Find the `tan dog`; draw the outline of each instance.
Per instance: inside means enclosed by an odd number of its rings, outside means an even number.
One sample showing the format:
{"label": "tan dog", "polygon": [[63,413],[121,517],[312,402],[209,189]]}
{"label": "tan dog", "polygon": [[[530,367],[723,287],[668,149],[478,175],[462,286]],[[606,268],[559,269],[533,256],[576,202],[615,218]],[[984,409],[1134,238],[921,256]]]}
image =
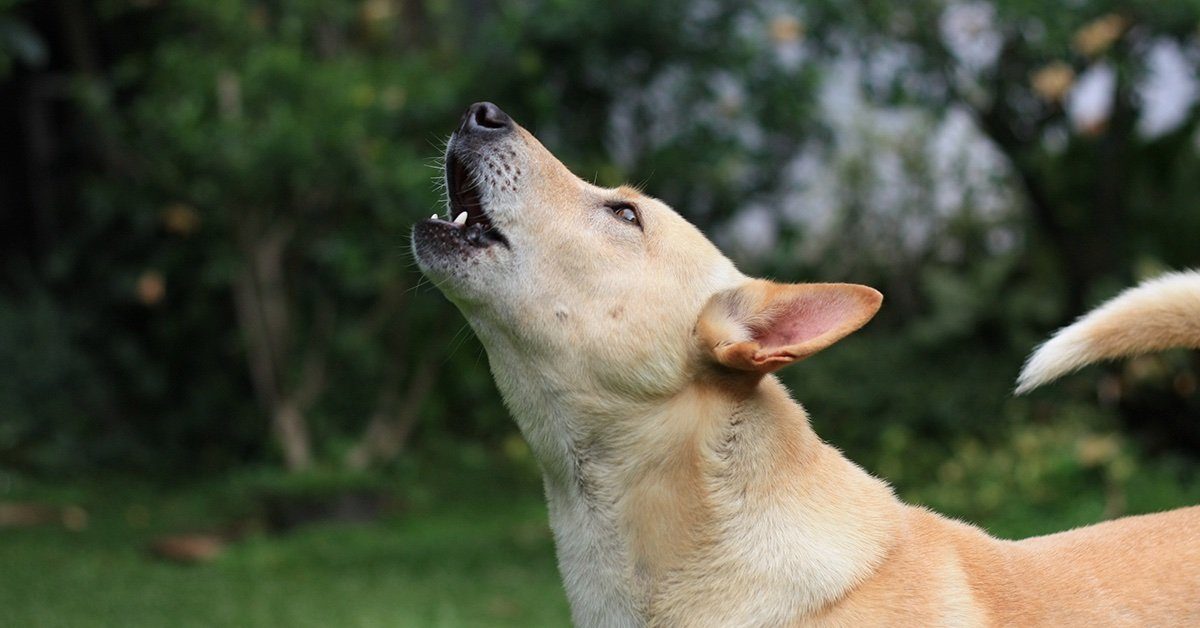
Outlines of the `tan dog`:
{"label": "tan dog", "polygon": [[[841,284],[781,284],[745,277],[696,229],[661,202],[628,188],[602,189],[573,176],[536,139],[493,105],[479,102],[468,110],[446,153],[450,219],[434,217],[415,226],[413,243],[421,268],[461,310],[485,345],[497,386],[541,465],[561,572],[576,624],[587,626],[893,626],[992,625],[1025,626],[1200,625],[1200,508],[1128,518],[1069,532],[1017,542],[994,539],[979,529],[897,501],[887,483],[868,474],[813,434],[806,414],[770,372],[813,354],[864,325],[881,305],[881,295],[869,287]],[[1174,345],[1200,346],[1200,275],[1187,273],[1135,290],[1064,331],[1035,355],[1021,380],[1026,389],[1097,358]]]}

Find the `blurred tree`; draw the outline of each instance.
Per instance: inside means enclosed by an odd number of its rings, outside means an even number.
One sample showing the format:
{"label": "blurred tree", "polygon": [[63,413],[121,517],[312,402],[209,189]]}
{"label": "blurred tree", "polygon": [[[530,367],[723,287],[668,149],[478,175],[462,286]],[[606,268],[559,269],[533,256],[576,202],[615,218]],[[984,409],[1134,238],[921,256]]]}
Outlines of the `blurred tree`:
{"label": "blurred tree", "polygon": [[889,56],[902,55],[904,70],[870,91],[883,102],[912,102],[937,110],[964,109],[1011,166],[1022,195],[1034,251],[1050,252],[1057,263],[1060,287],[1068,296],[1063,318],[1076,314],[1097,298],[1132,280],[1132,271],[1142,260],[1178,267],[1197,263],[1196,248],[1179,246],[1178,233],[1200,233],[1200,216],[1186,202],[1195,192],[1197,98],[1195,63],[1200,53],[1196,35],[1200,8],[1188,2],[1146,4],[1099,1],[1063,5],[1003,1],[991,2],[920,2],[901,5],[872,4],[869,10],[849,15],[825,4],[813,14],[833,42],[854,41],[854,49],[867,64],[889,63]]}
{"label": "blurred tree", "polygon": [[[433,204],[428,171],[420,166],[429,150],[430,111],[440,115],[457,108],[452,89],[438,99],[433,83],[444,89],[459,77],[437,69],[443,62],[435,52],[413,52],[400,59],[378,60],[370,53],[400,36],[387,3],[333,5],[299,2],[276,5],[196,2],[174,4],[160,20],[176,35],[161,41],[146,58],[128,60],[116,70],[139,83],[139,95],[113,124],[138,158],[127,172],[138,178],[142,205],[151,211],[195,212],[204,259],[200,268],[183,271],[202,281],[232,288],[232,301],[253,387],[289,470],[311,468],[316,453],[335,454],[328,446],[314,453],[314,431],[326,442],[346,437],[370,415],[364,442],[352,447],[349,463],[360,467],[398,452],[430,387],[432,362],[417,329],[430,328],[435,309],[406,307],[414,277],[399,251],[411,220]],[[338,418],[325,406],[331,389],[342,393]],[[94,189],[128,188],[128,178],[108,181]],[[328,417],[324,425],[313,426],[316,413]]]}
{"label": "blurred tree", "polygon": [[[1013,251],[1022,257],[995,281],[963,282],[965,269],[952,271],[956,310],[961,313],[964,295],[979,295],[1001,329],[1044,329],[1067,321],[1116,290],[1163,269],[1193,267],[1200,262],[1194,234],[1200,233],[1200,213],[1193,208],[1200,184],[1193,175],[1200,152],[1197,63],[1200,58],[1200,7],[1191,2],[1127,3],[1099,0],[1066,5],[999,0],[958,2],[872,3],[864,11],[848,13],[832,3],[809,4],[811,18],[829,55],[851,55],[862,67],[863,91],[871,101],[893,108],[911,106],[949,116],[965,111],[992,148],[998,151],[1018,196],[1020,239]],[[1128,397],[1119,405],[1132,428],[1156,433],[1155,442],[1195,447],[1200,441],[1195,415],[1200,399],[1190,387],[1165,383],[1194,376],[1194,365],[1175,368],[1147,395],[1134,390],[1136,378],[1127,378],[1107,400]],[[1008,295],[1025,300],[1040,293],[1046,298],[1024,313]],[[935,305],[951,293],[925,290],[924,301]],[[979,339],[986,317],[966,327]],[[1010,347],[1028,348],[1030,340],[1018,333]],[[926,278],[938,270],[921,263]]]}
{"label": "blurred tree", "polygon": [[[748,270],[785,279],[851,279],[883,286],[889,303],[875,334],[788,376],[831,417],[823,432],[854,447],[873,448],[879,426],[840,418],[882,416],[933,441],[953,431],[995,436],[998,423],[979,416],[1019,416],[1013,401],[996,412],[1020,357],[1038,337],[1146,268],[1196,265],[1196,118],[1197,7],[1185,0],[1135,6],[1096,0],[1065,6],[1019,2],[807,3],[614,0],[604,6],[574,1],[225,0],[9,2],[0,3],[0,122],[9,138],[0,177],[5,229],[0,230],[0,364],[23,365],[0,397],[0,462],[52,468],[98,463],[192,469],[274,458],[289,468],[391,465],[411,437],[501,443],[513,432],[459,316],[421,280],[406,256],[408,226],[437,207],[438,144],[470,101],[494,100],[530,128],[577,172],[602,184],[639,183],[701,225]],[[86,381],[45,406],[28,394]],[[27,351],[18,339],[50,339],[48,352]],[[840,384],[850,378],[865,384],[851,394]]]}

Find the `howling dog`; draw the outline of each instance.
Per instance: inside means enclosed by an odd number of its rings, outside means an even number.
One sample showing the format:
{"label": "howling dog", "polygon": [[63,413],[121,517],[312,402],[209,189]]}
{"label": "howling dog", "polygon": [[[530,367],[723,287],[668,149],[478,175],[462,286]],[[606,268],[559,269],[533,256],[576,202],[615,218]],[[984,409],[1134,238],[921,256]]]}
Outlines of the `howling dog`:
{"label": "howling dog", "polygon": [[[1117,520],[1062,533],[1018,541],[999,540],[972,526],[900,502],[887,483],[868,474],[814,434],[805,411],[771,373],[814,354],[868,323],[883,299],[873,288],[849,284],[784,284],[745,276],[695,228],[662,202],[629,187],[600,188],[576,177],[530,134],[492,103],[477,103],[467,110],[445,153],[449,214],[417,223],[411,240],[421,269],[462,312],[483,344],[502,397],[540,464],[561,574],[577,626],[1200,626],[1200,506]],[[1200,273],[1174,274],[1125,293],[1057,334],[1031,357],[1018,382],[1022,392],[1096,360],[1177,346],[1200,348]]]}

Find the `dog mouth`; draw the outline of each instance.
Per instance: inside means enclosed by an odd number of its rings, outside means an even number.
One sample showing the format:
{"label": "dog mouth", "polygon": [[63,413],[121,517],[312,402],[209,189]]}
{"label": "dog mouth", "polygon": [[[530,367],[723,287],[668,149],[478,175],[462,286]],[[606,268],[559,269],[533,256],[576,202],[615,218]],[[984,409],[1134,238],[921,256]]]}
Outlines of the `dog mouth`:
{"label": "dog mouth", "polygon": [[468,244],[475,247],[484,248],[497,244],[509,246],[508,240],[493,224],[488,214],[480,193],[480,181],[469,162],[452,150],[446,155],[445,174],[448,196],[448,216],[444,218],[434,214],[430,219],[456,230],[459,236]]}

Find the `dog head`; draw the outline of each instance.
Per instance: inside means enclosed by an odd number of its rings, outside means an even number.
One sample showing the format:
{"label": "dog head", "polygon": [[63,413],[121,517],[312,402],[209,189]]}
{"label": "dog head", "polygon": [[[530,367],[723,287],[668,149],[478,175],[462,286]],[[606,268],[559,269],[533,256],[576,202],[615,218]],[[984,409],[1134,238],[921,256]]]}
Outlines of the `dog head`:
{"label": "dog head", "polygon": [[698,378],[714,376],[753,382],[777,368],[815,353],[866,323],[879,307],[881,295],[868,287],[844,284],[781,284],[746,277],[695,228],[665,204],[630,187],[602,188],[576,177],[532,136],[493,104],[479,102],[468,109],[446,148],[447,215],[419,222],[413,231],[413,245],[421,270],[461,309],[484,344],[501,391],[518,416],[538,403],[573,404],[573,412],[585,412],[587,407],[619,408],[621,400],[638,403],[675,394]]}

